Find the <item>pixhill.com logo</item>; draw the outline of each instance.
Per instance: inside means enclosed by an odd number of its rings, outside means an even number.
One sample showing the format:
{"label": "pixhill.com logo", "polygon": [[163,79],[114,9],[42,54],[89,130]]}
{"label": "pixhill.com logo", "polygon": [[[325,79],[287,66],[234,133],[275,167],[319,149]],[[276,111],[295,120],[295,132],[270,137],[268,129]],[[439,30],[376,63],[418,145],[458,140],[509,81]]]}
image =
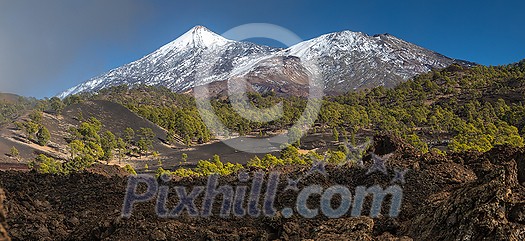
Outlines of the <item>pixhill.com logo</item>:
{"label": "pixhill.com logo", "polygon": [[[262,172],[253,173],[239,172],[238,177],[240,185],[218,185],[219,175],[212,175],[208,177],[206,185],[189,187],[162,185],[171,182],[171,177],[166,175],[160,177],[161,182],[152,175],[139,175],[129,177],[126,195],[122,211],[122,216],[131,217],[134,204],[155,200],[155,211],[159,217],[168,218],[176,218],[185,214],[195,217],[210,217],[213,213],[213,205],[220,202],[219,215],[224,218],[233,217],[256,217],[263,216],[272,217],[276,215],[278,211],[275,207],[275,201],[281,176],[281,172],[270,172],[266,174]],[[388,216],[397,217],[400,212],[403,196],[403,188],[397,184],[404,184],[407,170],[396,170],[390,186],[384,188],[379,185],[355,187],[353,196],[349,187],[342,185],[335,185],[325,188],[318,184],[306,185],[303,180],[306,176],[319,174],[329,179],[325,160],[316,161],[305,175],[298,179],[286,178],[287,184],[283,191],[291,191],[297,193],[294,207],[285,207],[280,210],[281,214],[286,218],[292,217],[296,211],[299,216],[306,218],[314,218],[321,215],[331,218],[337,218],[349,214],[354,217],[363,215],[363,207],[367,196],[371,197],[370,217],[378,217],[385,203],[386,197],[390,196],[390,204]],[[373,162],[367,170],[367,176],[377,172],[383,175],[388,175],[388,171],[385,165],[385,160],[379,156],[372,154]],[[316,196],[320,197],[318,205],[312,206],[307,203]],[[338,196],[340,201],[336,208],[332,204],[332,200]],[[168,207],[168,202],[172,198],[178,201],[176,205]],[[142,182],[147,188],[144,192],[139,192],[138,187]],[[347,155],[352,158],[355,155]],[[302,183],[302,188],[298,187]],[[176,198],[172,197],[175,193]]]}

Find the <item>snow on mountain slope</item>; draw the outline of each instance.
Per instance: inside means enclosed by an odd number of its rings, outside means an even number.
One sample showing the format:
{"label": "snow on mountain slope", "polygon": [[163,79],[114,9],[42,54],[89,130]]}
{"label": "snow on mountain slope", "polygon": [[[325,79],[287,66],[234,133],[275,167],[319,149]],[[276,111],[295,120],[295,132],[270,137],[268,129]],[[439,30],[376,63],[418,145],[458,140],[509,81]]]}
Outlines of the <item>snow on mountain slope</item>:
{"label": "snow on mountain slope", "polygon": [[468,63],[449,58],[442,55],[407,42],[388,34],[370,36],[359,32],[344,31],[323,35],[317,38],[299,43],[285,50],[287,54],[299,57],[302,61],[306,62],[314,60],[321,70],[325,83],[326,90],[330,92],[343,92],[355,89],[368,88],[379,86],[393,87],[399,83],[421,73],[427,72],[434,68],[443,68],[453,63],[468,64]]}
{"label": "snow on mountain slope", "polygon": [[[239,42],[226,39],[201,26],[196,26],[178,38],[155,51],[138,60],[112,70],[106,73],[91,79],[58,95],[62,98],[72,94],[89,91],[96,91],[107,87],[125,84],[130,85],[161,85],[180,92],[185,91],[192,87],[199,70],[208,70],[212,75],[207,77],[210,81],[226,79],[235,65],[260,56],[265,56],[280,49],[244,42]],[[208,59],[208,56],[216,56],[218,59]]]}
{"label": "snow on mountain slope", "polygon": [[[370,36],[359,32],[345,31],[327,34],[297,44],[286,49],[273,48],[246,42],[239,42],[226,39],[201,26],[196,26],[178,38],[143,58],[112,70],[59,94],[62,98],[72,94],[83,92],[95,92],[106,87],[124,84],[131,85],[143,84],[165,86],[176,92],[187,92],[197,83],[223,82],[228,79],[240,77],[245,78],[259,90],[287,90],[291,88],[298,91],[289,93],[302,95],[307,87],[305,64],[316,63],[322,75],[326,93],[340,93],[352,90],[380,86],[392,87],[418,74],[427,72],[434,68],[442,68],[454,63],[469,65],[470,63],[449,58],[437,53],[407,42],[388,34]],[[216,88],[226,88],[224,84]],[[295,56],[299,59],[290,58]]]}

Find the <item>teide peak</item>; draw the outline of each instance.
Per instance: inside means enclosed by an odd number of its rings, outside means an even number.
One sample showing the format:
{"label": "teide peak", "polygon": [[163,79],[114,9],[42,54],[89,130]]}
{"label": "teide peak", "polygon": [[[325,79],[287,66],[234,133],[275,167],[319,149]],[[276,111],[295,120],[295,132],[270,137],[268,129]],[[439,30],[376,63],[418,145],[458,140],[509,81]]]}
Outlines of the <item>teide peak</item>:
{"label": "teide peak", "polygon": [[205,78],[206,83],[213,83],[212,93],[218,94],[224,92],[226,88],[224,84],[228,79],[240,77],[251,83],[253,90],[260,91],[273,90],[284,94],[303,95],[307,94],[308,83],[305,63],[315,62],[323,79],[326,93],[340,93],[358,89],[382,86],[391,87],[418,74],[427,72],[434,68],[442,68],[454,63],[466,64],[470,63],[450,58],[386,34],[371,36],[359,32],[345,31],[327,34],[297,44],[286,49],[275,48],[252,43],[229,40],[201,26],[195,26],[180,37],[138,60],[114,69],[67,90],[57,96],[62,97],[83,92],[94,92],[107,87],[125,84],[130,86],[143,85],[164,86],[176,92],[190,91],[197,81]]}

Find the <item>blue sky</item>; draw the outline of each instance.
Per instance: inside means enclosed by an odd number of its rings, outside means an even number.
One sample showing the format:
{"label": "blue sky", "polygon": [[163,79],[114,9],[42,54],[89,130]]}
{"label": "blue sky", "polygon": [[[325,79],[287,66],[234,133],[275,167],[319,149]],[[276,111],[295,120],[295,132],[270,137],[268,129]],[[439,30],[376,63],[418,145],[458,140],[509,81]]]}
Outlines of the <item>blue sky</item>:
{"label": "blue sky", "polygon": [[[104,0],[81,1],[73,0],[49,0],[45,1],[29,0],[0,0],[0,92],[8,92],[37,97],[51,96],[101,73],[137,59],[172,41],[195,25],[202,25],[217,33],[222,33],[231,28],[243,24],[257,22],[277,24],[289,29],[305,40],[327,33],[344,30],[360,31],[369,34],[388,33],[405,40],[454,58],[464,59],[486,65],[497,65],[515,62],[525,58],[524,1],[285,1],[257,1],[249,0],[217,1],[119,0],[108,1]],[[255,40],[260,43],[278,45],[275,41]]]}

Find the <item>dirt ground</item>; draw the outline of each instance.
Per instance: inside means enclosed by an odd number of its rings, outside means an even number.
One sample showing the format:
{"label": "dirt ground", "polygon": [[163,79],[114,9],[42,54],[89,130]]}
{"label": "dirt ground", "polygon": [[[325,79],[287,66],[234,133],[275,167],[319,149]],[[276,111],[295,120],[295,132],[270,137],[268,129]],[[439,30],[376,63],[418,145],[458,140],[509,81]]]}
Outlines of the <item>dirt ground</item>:
{"label": "dirt ground", "polygon": [[[383,187],[394,185],[396,170],[408,170],[404,177],[405,183],[397,182],[403,188],[403,199],[400,215],[396,217],[388,217],[388,197],[378,218],[369,218],[370,200],[365,201],[363,216],[353,217],[348,214],[336,219],[332,219],[319,215],[314,218],[303,218],[296,213],[287,219],[281,211],[272,217],[237,217],[221,218],[216,208],[211,217],[191,217],[184,215],[174,218],[161,218],[156,215],[154,201],[136,204],[130,218],[122,218],[121,213],[128,178],[118,168],[101,166],[85,172],[66,176],[45,175],[32,172],[0,171],[0,185],[5,191],[6,228],[12,240],[342,240],[525,240],[525,150],[507,147],[497,147],[486,153],[467,153],[444,156],[429,153],[422,155],[405,143],[393,137],[383,136],[377,138],[371,151],[386,160],[387,175],[380,172],[367,173],[372,164],[371,155],[365,156],[365,167],[347,165],[326,167],[327,176],[309,172],[310,168],[303,166],[285,166],[273,170],[281,173],[274,206],[279,210],[294,205],[298,192],[287,189],[287,177],[294,179],[301,178],[298,189],[315,184],[325,188],[337,184],[348,187],[353,193],[356,187],[379,185]],[[198,178],[175,178],[168,182],[160,182],[172,190],[176,186],[192,187],[206,184],[206,177]],[[219,178],[219,185],[227,184],[235,186],[243,185],[235,174]],[[169,192],[168,207],[174,207],[178,202],[175,193]],[[315,196],[308,200],[309,208],[319,204],[319,197]],[[251,169],[246,171],[251,177],[259,170]],[[335,207],[340,201],[337,197],[331,203]],[[215,208],[220,206],[222,201],[219,195]],[[198,198],[195,205],[200,208],[202,198]]]}

